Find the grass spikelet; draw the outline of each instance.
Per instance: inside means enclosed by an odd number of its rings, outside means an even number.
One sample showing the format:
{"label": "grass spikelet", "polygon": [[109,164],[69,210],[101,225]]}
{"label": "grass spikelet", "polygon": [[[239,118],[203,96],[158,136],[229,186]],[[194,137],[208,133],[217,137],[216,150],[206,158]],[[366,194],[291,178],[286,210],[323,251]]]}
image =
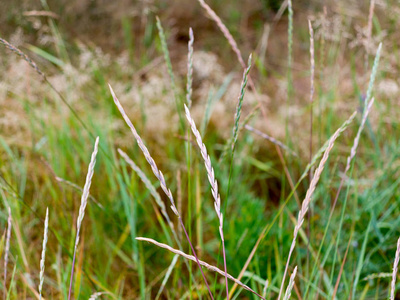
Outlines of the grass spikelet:
{"label": "grass spikelet", "polygon": [[397,242],[397,247],[395,255],[395,261],[394,259],[392,278],[391,285],[391,289],[390,300],[394,300],[395,298],[395,287],[396,279],[400,257],[400,237]]}
{"label": "grass spikelet", "polygon": [[[359,143],[360,137],[366,122],[369,113],[371,109],[374,102],[374,98],[372,98],[363,114],[361,123],[359,127],[355,138],[349,155],[347,158],[345,169],[334,200],[332,205],[324,234],[319,251],[317,257],[318,259],[321,251],[323,243],[325,240],[327,233],[338,199],[345,180],[347,174],[350,169],[352,161],[355,157],[356,153]],[[317,266],[314,266],[310,280],[312,281],[314,275],[317,270]],[[338,236],[340,236],[342,221],[338,224],[340,224],[338,232]],[[310,282],[307,288],[306,295],[310,286]],[[344,206],[345,206],[347,202],[345,199]],[[334,257],[334,262],[336,259],[336,254]],[[338,239],[337,244],[340,243]],[[340,276],[336,279],[339,280]]]}
{"label": "grass spikelet", "polygon": [[243,101],[247,84],[248,80],[248,76],[251,68],[251,63],[252,55],[250,55],[248,61],[248,65],[246,69],[244,70],[241,85],[239,96],[234,119],[234,126],[232,131],[232,136],[228,141],[224,148],[220,158],[220,162],[221,161],[228,155],[229,149],[233,155],[233,153],[236,143],[240,130],[239,122],[240,120],[242,108]]}
{"label": "grass spikelet", "polygon": [[351,164],[351,163],[354,158],[356,154],[362,132],[368,117],[370,111],[372,107],[374,102],[374,98],[371,99],[371,100],[365,108],[365,110],[363,114],[361,123],[358,130],[352,147],[350,153],[349,157],[347,159],[346,167],[344,173],[345,174],[349,171]]}
{"label": "grass spikelet", "polygon": [[380,58],[382,46],[382,43],[380,43],[378,47],[374,61],[374,63],[371,75],[365,100],[366,101],[366,105],[364,109],[366,109],[367,105],[371,98],[373,86],[375,81],[376,76]]}
{"label": "grass spikelet", "polygon": [[311,161],[306,167],[299,180],[299,182],[303,180],[307,175],[310,169],[318,160],[323,154],[326,150],[329,145],[329,143],[333,136],[338,132],[339,135],[344,132],[354,119],[356,112],[354,112],[351,117],[342,124],[342,125],[329,140],[324,143],[324,144],[317,152],[313,157]]}
{"label": "grass spikelet", "polygon": [[238,137],[239,127],[239,123],[241,115],[243,101],[247,84],[248,80],[248,76],[251,68],[251,65],[252,55],[250,55],[248,60],[248,64],[246,69],[244,70],[243,75],[240,92],[238,99],[238,103],[236,109],[235,118],[235,122],[234,126],[232,139],[231,146],[232,151],[234,151],[234,148]]}
{"label": "grass spikelet", "polygon": [[190,108],[192,104],[192,92],[193,72],[193,49],[194,37],[192,28],[190,28],[189,31],[188,53],[188,61],[187,66],[188,70],[187,75],[187,86],[186,90],[187,96],[186,94],[187,104],[189,108]]}
{"label": "grass spikelet", "polygon": [[356,115],[355,111],[351,116],[334,134],[329,140],[325,151],[317,169],[315,170],[314,175],[311,182],[306,194],[305,198],[302,203],[301,209],[299,213],[297,223],[294,230],[294,235],[292,243],[290,248],[288,257],[280,289],[278,299],[280,299],[283,291],[283,287],[285,282],[285,279],[290,261],[291,256],[294,250],[298,233],[304,221],[305,216],[309,208],[309,205],[312,199],[312,196],[314,192],[325,165],[329,157],[330,152],[332,149],[336,140],[340,135],[340,134],[348,125],[352,122]]}
{"label": "grass spikelet", "polygon": [[48,207],[46,210],[46,215],[44,227],[44,233],[42,249],[40,264],[40,281],[38,289],[40,297],[39,299],[42,299],[42,289],[44,280],[45,262],[46,247],[48,239],[48,224],[49,220]]}
{"label": "grass spikelet", "polygon": [[0,39],[0,43],[4,45],[7,48],[19,56],[27,62],[44,80],[46,80],[46,76],[45,75],[39,68],[36,63],[23,52],[18,48],[7,41],[1,38]]}
{"label": "grass spikelet", "polygon": [[171,191],[167,188],[166,184],[165,179],[162,173],[158,168],[154,160],[151,156],[147,148],[144,144],[141,138],[137,132],[134,126],[125,112],[125,111],[116,96],[110,85],[109,86],[110,90],[115,103],[121,114],[131,131],[137,142],[139,147],[143,153],[153,172],[156,177],[160,182],[162,189],[169,199],[170,200],[171,208],[174,213],[178,218],[180,217],[179,213],[176,208],[175,203]]}
{"label": "grass spikelet", "polygon": [[[222,243],[224,266],[225,273],[227,273],[226,260],[225,246],[223,230],[223,215],[221,211],[221,205],[220,196],[218,190],[218,184],[215,177],[213,168],[211,162],[211,160],[204,143],[203,142],[200,133],[197,129],[196,125],[190,114],[189,108],[185,105],[186,117],[191,127],[193,133],[196,139],[196,141],[200,149],[201,154],[204,160],[204,162],[211,187],[211,191],[214,199],[214,207],[219,220],[219,231]],[[227,299],[229,300],[228,280],[226,276],[226,283]]]}
{"label": "grass spikelet", "polygon": [[11,234],[12,222],[11,209],[9,206],[8,209],[7,231],[6,238],[5,254],[4,263],[4,291],[5,289],[4,297],[7,293],[6,294],[7,289],[6,287],[7,275],[7,267],[9,258],[10,248],[10,242]]}
{"label": "grass spikelet", "polygon": [[163,51],[165,61],[167,66],[168,73],[170,77],[171,82],[171,86],[173,91],[175,102],[182,130],[184,129],[184,122],[180,112],[180,108],[181,102],[178,93],[175,81],[175,77],[173,71],[172,65],[169,52],[165,35],[160,19],[156,16],[157,22],[157,26],[161,43],[162,53]]}
{"label": "grass spikelet", "polygon": [[74,250],[70,280],[70,284],[68,296],[68,300],[71,299],[72,286],[73,278],[75,263],[77,248],[79,243],[80,233],[82,222],[85,214],[85,210],[87,203],[88,198],[92,179],[94,173],[94,169],[96,161],[96,156],[98,151],[99,137],[97,137],[95,142],[94,149],[91,156],[91,160],[88,167],[88,170],[83,191],[77,221],[77,229]]}
{"label": "grass spikelet", "polygon": [[[241,282],[231,275],[227,273],[226,273],[218,268],[203,261],[199,260],[200,264],[205,267],[209,270],[220,274],[228,278],[232,281],[239,285],[246,290],[252,293],[265,300],[265,298],[260,295],[253,290],[249,287]],[[171,252],[179,255],[187,259],[194,261],[196,261],[196,258],[181,251],[173,248],[168,245],[161,243],[149,238],[139,237],[135,238],[140,241],[143,241],[151,243],[157,246],[165,249]]]}
{"label": "grass spikelet", "polygon": [[177,216],[187,239],[202,275],[210,295],[211,299],[214,299],[205,276],[202,269],[195,251],[187,232],[181,217],[176,207],[174,199],[171,191],[167,188],[164,176],[157,166],[154,160],[151,156],[147,148],[143,142],[119,101],[114,92],[110,84],[109,86],[114,102],[119,110],[121,114],[131,131],[145,157],[151,168],[154,174],[159,181],[161,187],[163,191],[170,200],[170,206],[175,215]]}
{"label": "grass spikelet", "polygon": [[293,288],[294,284],[294,281],[296,276],[297,270],[297,266],[296,266],[290,278],[289,284],[287,288],[285,293],[284,300],[289,300],[291,296],[291,292]]}
{"label": "grass spikelet", "polygon": [[162,53],[163,51],[165,61],[167,66],[168,73],[170,77],[173,90],[174,93],[176,93],[176,89],[174,73],[173,72],[172,65],[168,48],[164,31],[160,20],[158,16],[156,18],[158,31],[161,43]]}

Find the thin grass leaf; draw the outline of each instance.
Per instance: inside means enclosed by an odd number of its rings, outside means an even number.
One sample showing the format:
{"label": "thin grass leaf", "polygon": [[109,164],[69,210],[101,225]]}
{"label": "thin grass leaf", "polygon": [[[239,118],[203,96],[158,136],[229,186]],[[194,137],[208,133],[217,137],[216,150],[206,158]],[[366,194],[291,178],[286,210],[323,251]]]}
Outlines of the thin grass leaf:
{"label": "thin grass leaf", "polygon": [[162,282],[159,290],[157,294],[155,299],[158,300],[161,295],[162,291],[163,291],[168,280],[178,260],[179,256],[177,253],[173,258],[173,259],[169,267],[168,268],[166,273]]}

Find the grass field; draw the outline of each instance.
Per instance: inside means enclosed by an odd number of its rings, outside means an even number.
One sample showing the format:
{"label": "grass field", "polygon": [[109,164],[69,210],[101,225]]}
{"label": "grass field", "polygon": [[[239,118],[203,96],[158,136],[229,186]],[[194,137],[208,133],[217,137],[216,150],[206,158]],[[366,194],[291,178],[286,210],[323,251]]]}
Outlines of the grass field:
{"label": "grass field", "polygon": [[43,0],[37,3],[5,1],[6,13],[0,19],[0,163],[1,289],[4,299],[385,299],[398,299],[397,267],[400,254],[400,168],[399,46],[400,6],[396,1],[328,1],[323,5],[317,1],[175,1],[142,1],[117,5],[85,1],[79,5],[60,0],[57,5]]}

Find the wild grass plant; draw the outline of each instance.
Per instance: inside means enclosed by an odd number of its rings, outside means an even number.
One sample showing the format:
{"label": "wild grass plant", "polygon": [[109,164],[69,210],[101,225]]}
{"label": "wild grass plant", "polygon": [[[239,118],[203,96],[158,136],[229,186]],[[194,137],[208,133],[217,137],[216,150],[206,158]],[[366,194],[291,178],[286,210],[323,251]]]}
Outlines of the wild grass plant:
{"label": "wild grass plant", "polygon": [[[90,51],[86,53],[93,61],[81,68],[73,65],[75,52],[68,53],[68,43],[62,39],[62,31],[52,19],[53,46],[30,53],[24,45],[17,47],[4,39],[0,40],[7,50],[5,69],[17,63],[13,53],[27,63],[27,89],[13,90],[11,77],[4,77],[7,93],[0,92],[13,106],[2,105],[2,110],[20,109],[19,124],[26,135],[15,144],[10,138],[12,126],[0,138],[2,218],[3,233],[0,243],[4,269],[1,287],[4,299],[364,299],[396,299],[399,256],[398,159],[399,150],[396,99],[380,82],[395,74],[398,66],[388,51],[394,44],[390,29],[377,44],[378,33],[386,23],[381,21],[382,4],[373,2],[364,10],[367,48],[351,47],[346,39],[335,40],[331,34],[330,15],[324,11],[322,21],[315,15],[303,15],[297,2],[284,1],[269,35],[268,46],[247,48],[235,29],[237,24],[226,24],[216,2],[199,0],[198,11],[210,17],[209,26],[213,26],[220,45],[227,45],[233,54],[233,69],[214,85],[199,77],[197,61],[204,42],[197,23],[190,28],[180,60],[173,38],[176,33],[162,18],[153,18],[145,30],[155,38],[158,57],[149,65],[150,47],[142,66],[136,59],[130,18],[122,21],[129,57],[121,63],[100,63]],[[288,48],[280,49],[283,64],[266,73],[259,61],[270,61],[261,54],[272,52],[278,21]],[[270,124],[276,119],[283,130],[275,132]],[[20,88],[23,77],[16,77],[14,84]],[[252,53],[246,66],[242,54]],[[61,73],[63,86],[54,74]],[[136,78],[134,83],[124,84],[131,78]],[[93,151],[88,168],[88,154]],[[51,8],[43,1],[44,10]]]}

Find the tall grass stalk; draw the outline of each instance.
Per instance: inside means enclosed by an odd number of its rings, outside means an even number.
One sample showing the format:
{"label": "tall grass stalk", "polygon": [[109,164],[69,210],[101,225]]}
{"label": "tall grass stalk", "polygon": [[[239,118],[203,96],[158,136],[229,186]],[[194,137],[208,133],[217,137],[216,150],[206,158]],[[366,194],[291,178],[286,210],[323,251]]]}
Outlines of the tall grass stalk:
{"label": "tall grass stalk", "polygon": [[[367,123],[369,111],[372,107],[371,101],[373,104],[374,100],[371,97],[374,84],[379,64],[380,56],[382,47],[382,43],[380,43],[375,56],[374,63],[371,73],[367,92],[364,105],[363,112],[363,118],[352,147],[350,155],[347,160],[344,177],[343,176],[335,197],[332,207],[331,212],[332,215],[332,211],[336,205],[339,196],[344,183],[346,173],[350,170],[351,166],[356,154],[361,134],[364,127]],[[341,231],[344,218],[344,213],[345,211],[343,207],[341,217],[338,228],[338,233],[336,241],[336,251],[334,251],[334,254],[332,266],[332,271],[331,278],[333,278],[333,272],[335,269],[336,260],[339,247]],[[349,188],[348,186],[344,202],[344,207],[347,203],[347,197]]]}
{"label": "tall grass stalk", "polygon": [[40,297],[39,299],[42,299],[42,289],[44,280],[45,262],[46,247],[48,239],[48,226],[49,220],[48,207],[46,210],[46,216],[44,226],[44,233],[42,249],[40,264],[40,281],[38,289]]}
{"label": "tall grass stalk", "polygon": [[[306,167],[301,176],[294,187],[286,198],[271,222],[265,225],[261,232],[250,253],[244,265],[239,274],[238,279],[239,280],[242,278],[246,270],[254,256],[261,242],[269,233],[273,226],[281,215],[284,209],[288,203],[295,193],[300,184],[307,176],[309,171],[323,154],[326,149],[328,148],[330,139],[334,136],[333,136],[317,151],[312,160]],[[339,135],[344,132],[354,119],[352,116],[342,124],[338,131],[339,131]],[[237,285],[235,284],[231,290],[231,297],[235,288],[236,290]]]}
{"label": "tall grass stalk", "polygon": [[170,202],[170,206],[172,210],[177,217],[181,225],[187,239],[202,275],[203,278],[208,290],[211,299],[214,299],[210,289],[206,278],[204,274],[195,251],[188,234],[180,214],[177,209],[175,203],[172,193],[167,187],[163,173],[159,170],[154,160],[151,156],[147,148],[143,142],[119,101],[114,92],[111,86],[109,84],[110,91],[112,95],[114,102],[131,131],[137,142],[139,147],[143,153],[153,172],[156,177],[159,181],[162,189],[168,198]]}
{"label": "tall grass stalk", "polygon": [[172,67],[172,65],[168,48],[164,31],[160,20],[159,17],[156,17],[157,23],[157,27],[161,43],[162,53],[163,51],[165,61],[167,66],[168,73],[170,77],[172,87],[173,91],[175,97],[177,97],[177,93],[176,89],[175,78]]}
{"label": "tall grass stalk", "polygon": [[181,103],[177,89],[171,61],[167,43],[163,27],[159,18],[160,17],[156,17],[157,21],[157,26],[160,39],[161,43],[161,47],[167,67],[168,73],[170,77],[172,89],[173,91],[176,107],[180,121],[181,129],[184,130],[184,122],[180,111]]}
{"label": "tall grass stalk", "polygon": [[[294,250],[296,243],[297,236],[302,225],[304,221],[305,216],[309,208],[310,203],[317,184],[324,168],[325,164],[329,157],[330,152],[332,149],[336,140],[340,134],[340,127],[329,140],[328,145],[321,160],[317,169],[315,170],[313,178],[308,189],[304,200],[303,201],[301,209],[298,216],[297,224],[295,227],[293,240],[290,248],[288,257],[280,289],[278,297],[278,300],[280,299],[282,294],[285,281],[285,279],[290,261],[291,256]],[[346,123],[350,124],[356,115],[356,111],[351,116]]]}
{"label": "tall grass stalk", "polygon": [[[339,195],[344,183],[345,177],[346,179],[347,174],[351,167],[353,159],[355,158],[360,139],[362,131],[363,131],[367,118],[372,107],[374,102],[374,98],[372,98],[363,114],[361,123],[359,127],[350,152],[349,156],[347,157],[347,161],[343,175],[333,203],[331,208],[330,213],[324,233],[323,237],[321,241],[316,260],[318,261],[330,225],[337,202]],[[318,269],[316,263],[313,268],[309,282],[304,295],[307,296],[310,287],[313,280],[314,276]],[[340,229],[339,227],[338,238],[340,237]],[[345,199],[344,208],[347,202]],[[336,255],[333,256],[336,257]]]}
{"label": "tall grass stalk", "polygon": [[[203,158],[211,188],[212,195],[214,199],[214,207],[219,220],[219,233],[221,238],[222,244],[224,267],[225,273],[227,274],[226,256],[225,247],[225,243],[223,231],[223,215],[221,211],[221,204],[220,195],[218,191],[218,184],[215,178],[214,171],[213,166],[212,168],[211,160],[204,143],[203,142],[200,133],[197,129],[196,125],[193,119],[190,114],[188,107],[184,104],[187,119],[191,127],[193,133],[196,139],[196,141],[200,149],[201,154]],[[227,299],[229,300],[229,293],[228,280],[227,276],[225,277],[226,283],[226,287]]]}
{"label": "tall grass stalk", "polygon": [[400,237],[397,242],[397,250],[396,248],[395,258],[393,266],[392,278],[391,283],[391,287],[390,300],[395,300],[395,293],[396,285],[395,287],[396,281],[396,279],[398,268],[400,257]]}
{"label": "tall grass stalk", "polygon": [[75,243],[71,270],[70,283],[68,295],[68,300],[72,299],[71,298],[72,287],[73,279],[75,264],[76,254],[79,242],[80,236],[80,232],[83,219],[85,214],[85,210],[87,203],[88,198],[92,179],[94,173],[94,169],[96,161],[97,152],[98,152],[99,137],[97,137],[95,142],[94,149],[91,156],[91,160],[89,165],[85,183],[81,199],[81,203],[80,205],[79,212],[77,220],[77,227]]}
{"label": "tall grass stalk", "polygon": [[[261,298],[265,300],[265,298],[260,295],[249,287],[231,275],[223,271],[218,268],[203,261],[199,260],[199,263],[203,266],[207,268],[209,270],[218,273],[234,282],[246,290]],[[179,250],[173,248],[168,245],[161,243],[149,238],[141,237],[137,237],[136,239],[140,241],[143,241],[151,243],[159,247],[166,249],[171,252],[179,255],[183,257],[192,261],[196,261],[197,260],[194,256],[190,255],[187,254]]]}

